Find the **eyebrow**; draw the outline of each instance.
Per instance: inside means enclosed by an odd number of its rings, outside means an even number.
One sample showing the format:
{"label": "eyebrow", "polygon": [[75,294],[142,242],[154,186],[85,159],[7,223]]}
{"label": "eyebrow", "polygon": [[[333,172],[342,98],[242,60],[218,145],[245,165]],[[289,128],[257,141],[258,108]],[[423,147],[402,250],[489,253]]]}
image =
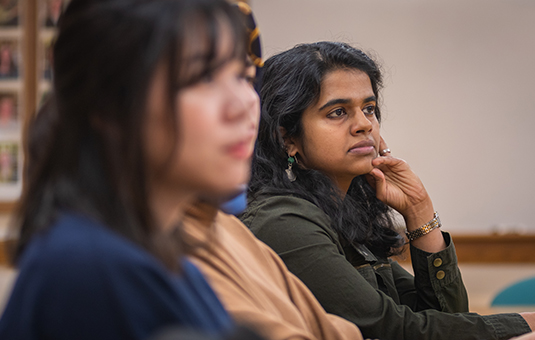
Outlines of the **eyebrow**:
{"label": "eyebrow", "polygon": [[[329,101],[318,109],[321,111],[326,108],[332,106],[339,104],[346,104],[352,101],[350,100],[352,99],[340,98],[336,98],[338,99],[333,99]],[[377,100],[376,96],[371,96],[363,100],[364,103],[372,102],[372,101],[376,102]]]}
{"label": "eyebrow", "polygon": [[339,104],[346,104],[350,102],[352,100],[348,99],[339,98],[337,99],[333,99],[329,101],[318,109],[321,111],[326,108],[332,106]]}

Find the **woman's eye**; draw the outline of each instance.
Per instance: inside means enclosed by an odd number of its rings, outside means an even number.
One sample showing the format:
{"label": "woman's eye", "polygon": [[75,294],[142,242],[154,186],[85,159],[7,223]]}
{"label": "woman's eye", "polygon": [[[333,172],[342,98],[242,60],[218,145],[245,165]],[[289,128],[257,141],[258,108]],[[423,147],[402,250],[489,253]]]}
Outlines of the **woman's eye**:
{"label": "woman's eye", "polygon": [[346,114],[346,111],[344,109],[340,108],[333,111],[326,116],[329,118],[337,118],[342,116]]}
{"label": "woman's eye", "polygon": [[256,81],[256,77],[255,76],[247,75],[242,75],[241,78],[246,81],[249,85],[254,86],[254,85]]}
{"label": "woman's eye", "polygon": [[363,109],[363,113],[367,115],[374,115],[376,109],[374,105],[369,105],[371,106],[368,106]]}
{"label": "woman's eye", "polygon": [[251,86],[254,87],[254,86],[256,82],[256,67],[251,63],[246,62],[242,71],[240,75],[240,78],[246,82]]}
{"label": "woman's eye", "polygon": [[249,85],[254,86],[254,85],[256,81],[256,69],[254,68],[249,67],[244,70],[244,71],[240,76],[240,78],[246,81]]}

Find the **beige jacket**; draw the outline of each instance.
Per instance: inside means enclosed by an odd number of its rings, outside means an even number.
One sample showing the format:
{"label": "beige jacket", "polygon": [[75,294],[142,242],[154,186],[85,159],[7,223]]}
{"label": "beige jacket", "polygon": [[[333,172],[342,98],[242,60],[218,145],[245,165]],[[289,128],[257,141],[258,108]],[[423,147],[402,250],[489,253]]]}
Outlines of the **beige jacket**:
{"label": "beige jacket", "polygon": [[255,237],[242,222],[233,216],[227,215],[208,205],[196,205],[189,208],[184,221],[184,226],[187,242],[195,246],[191,259],[204,274],[226,308],[238,323],[249,325],[267,338],[275,340],[290,339],[323,339],[327,340],[342,339],[354,340],[363,339],[359,330],[353,323],[334,315],[326,313],[314,296],[300,280],[288,271],[283,262],[274,251]]}

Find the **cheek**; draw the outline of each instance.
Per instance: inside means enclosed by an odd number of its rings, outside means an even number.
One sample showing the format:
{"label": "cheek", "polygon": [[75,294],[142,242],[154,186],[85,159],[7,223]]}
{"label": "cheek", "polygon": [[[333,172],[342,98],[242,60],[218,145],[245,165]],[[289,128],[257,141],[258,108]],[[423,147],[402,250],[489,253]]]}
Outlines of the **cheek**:
{"label": "cheek", "polygon": [[210,108],[196,103],[196,105],[182,105],[180,108],[180,117],[178,121],[179,141],[181,145],[181,154],[198,155],[198,161],[204,161],[205,153],[214,149],[210,146],[216,138],[218,131],[216,120],[219,118],[214,115],[210,115]]}
{"label": "cheek", "polygon": [[250,108],[251,116],[256,122],[258,124],[260,117],[260,100],[259,96],[256,91],[252,88],[251,87],[248,91],[249,93],[248,98],[249,98],[248,102],[250,103]]}
{"label": "cheek", "polygon": [[311,167],[316,169],[321,168],[327,164],[333,162],[340,157],[339,151],[343,142],[341,139],[336,137],[341,135],[338,131],[334,131],[331,129],[314,126],[309,125],[306,129],[302,140],[303,160]]}
{"label": "cheek", "polygon": [[247,181],[250,167],[248,160],[236,160],[224,152],[233,138],[235,131],[231,129],[222,116],[218,114],[216,108],[210,105],[203,105],[198,102],[194,105],[182,105],[182,115],[179,140],[180,147],[176,156],[178,160],[177,168],[189,183],[206,193],[213,192],[226,192]]}
{"label": "cheek", "polygon": [[375,120],[373,123],[372,137],[376,143],[376,150],[377,154],[376,156],[380,155],[379,154],[380,143],[381,139],[380,126],[379,122],[375,119]]}
{"label": "cheek", "polygon": [[250,120],[250,129],[254,130],[255,132],[255,137],[252,141],[253,146],[254,145],[256,141],[256,136],[257,136],[260,118],[260,101],[258,96],[255,91],[254,93],[251,101],[252,103],[250,109],[249,108],[250,116],[249,114]]}

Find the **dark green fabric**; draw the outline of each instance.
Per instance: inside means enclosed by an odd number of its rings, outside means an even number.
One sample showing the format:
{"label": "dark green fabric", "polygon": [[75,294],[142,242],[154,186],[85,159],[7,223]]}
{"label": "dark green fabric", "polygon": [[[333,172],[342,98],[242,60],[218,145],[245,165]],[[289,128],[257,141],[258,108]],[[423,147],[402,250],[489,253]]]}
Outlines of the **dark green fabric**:
{"label": "dark green fabric", "polygon": [[[448,248],[432,255],[414,247],[410,248],[415,276],[407,272],[396,262],[386,258],[378,258],[363,246],[355,247],[349,246],[343,247],[337,235],[330,227],[330,219],[317,206],[303,199],[287,196],[275,196],[254,201],[240,218],[259,239],[266,243],[278,253],[291,271],[305,283],[328,312],[344,317],[358,325],[365,337],[387,340],[422,340],[505,339],[529,332],[530,328],[521,316],[515,313],[482,316],[468,312],[468,300],[458,267],[454,246],[448,233],[443,233]],[[436,276],[438,271],[443,271],[446,275],[440,281]],[[436,258],[441,258],[442,264],[436,268],[433,263]]]}

